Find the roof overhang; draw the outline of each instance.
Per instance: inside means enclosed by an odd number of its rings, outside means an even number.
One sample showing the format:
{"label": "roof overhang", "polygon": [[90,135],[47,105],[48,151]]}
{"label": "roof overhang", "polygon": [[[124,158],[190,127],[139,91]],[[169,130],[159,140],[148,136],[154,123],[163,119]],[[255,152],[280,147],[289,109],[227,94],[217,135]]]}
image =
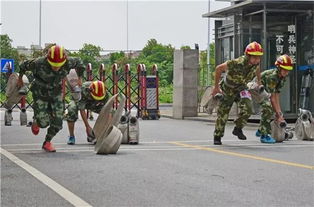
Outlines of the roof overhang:
{"label": "roof overhang", "polygon": [[298,1],[288,0],[282,1],[284,0],[246,0],[244,1],[225,8],[204,14],[203,13],[202,17],[209,18],[218,18],[227,17],[233,15],[234,15],[245,12],[249,14],[256,14],[262,12],[264,9],[264,5],[266,5],[267,9],[267,11],[272,12],[272,11],[277,12],[281,12],[279,11],[286,12],[313,12],[314,8],[314,1],[312,0],[304,0]]}

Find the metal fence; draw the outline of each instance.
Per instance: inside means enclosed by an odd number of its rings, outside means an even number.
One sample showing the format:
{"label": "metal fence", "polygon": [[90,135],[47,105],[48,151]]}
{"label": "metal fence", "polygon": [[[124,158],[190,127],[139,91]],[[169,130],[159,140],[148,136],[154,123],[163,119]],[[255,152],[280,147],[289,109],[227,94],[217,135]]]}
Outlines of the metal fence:
{"label": "metal fence", "polygon": [[[83,81],[92,81],[99,80],[105,83],[108,95],[112,96],[118,93],[122,94],[126,97],[125,106],[125,111],[136,110],[137,112],[137,117],[145,117],[147,114],[146,79],[146,68],[144,64],[139,64],[136,69],[132,70],[131,71],[130,64],[127,64],[123,66],[119,66],[118,64],[113,64],[111,68],[105,68],[104,64],[101,64],[98,69],[93,69],[90,63],[86,65],[86,70],[83,77]],[[22,111],[32,108],[33,100],[31,92],[29,89],[34,79],[31,73],[24,74],[28,77],[30,83],[28,87],[27,95],[21,98],[20,102],[14,105],[11,109],[18,109]],[[6,73],[1,73],[0,82],[1,80],[0,91],[1,98],[0,101],[0,107],[4,107],[6,99],[5,95],[7,83],[9,76],[13,72],[9,71]],[[66,83],[65,78],[62,83],[62,91],[65,108],[71,100],[71,95],[70,90]],[[158,90],[158,74],[157,65],[154,65],[152,69],[153,76],[155,75],[157,82],[156,90],[157,96],[156,98],[157,102],[157,108],[159,111]],[[113,107],[116,108],[118,104],[117,100],[115,100]]]}

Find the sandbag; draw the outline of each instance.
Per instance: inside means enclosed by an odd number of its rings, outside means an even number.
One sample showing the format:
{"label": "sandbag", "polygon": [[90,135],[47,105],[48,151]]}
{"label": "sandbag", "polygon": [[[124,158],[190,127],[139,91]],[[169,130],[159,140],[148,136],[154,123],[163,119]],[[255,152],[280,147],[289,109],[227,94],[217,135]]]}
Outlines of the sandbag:
{"label": "sandbag", "polygon": [[19,77],[18,73],[12,73],[9,77],[6,88],[6,95],[7,99],[5,103],[4,102],[4,107],[7,109],[11,109],[14,105],[18,103],[23,96],[27,94],[27,88],[29,84],[29,80],[28,79],[24,74],[22,78],[24,85],[20,88],[17,87],[18,75]]}
{"label": "sandbag", "polygon": [[6,110],[5,113],[4,122],[5,120],[5,126],[11,126],[12,124],[13,117],[12,114],[12,110]]}
{"label": "sandbag", "polygon": [[112,125],[111,126],[107,131],[108,134],[103,135],[105,136],[97,137],[97,141],[95,147],[95,152],[98,154],[116,154],[120,146],[122,139],[122,134],[120,130],[116,127]]}
{"label": "sandbag", "polygon": [[71,69],[68,75],[66,76],[67,84],[70,90],[72,97],[75,102],[79,101],[81,98],[81,87],[79,85],[79,78],[77,74],[75,69]]}
{"label": "sandbag", "polygon": [[247,84],[248,89],[252,96],[253,101],[257,103],[261,103],[262,102],[265,100],[269,99],[271,94],[270,94],[265,90],[264,86],[260,85],[260,86],[257,84],[255,80],[252,81]]}
{"label": "sandbag", "polygon": [[138,119],[134,116],[132,116],[131,118],[130,116],[129,125],[129,129],[128,136],[130,137],[128,137],[130,145],[131,144],[138,144],[139,142],[139,123]]}
{"label": "sandbag", "polygon": [[220,103],[220,102],[223,98],[223,95],[221,93],[217,93],[214,97],[213,95],[212,97],[213,87],[207,87],[207,88],[204,93],[201,100],[201,106],[204,107],[205,111],[209,114],[212,114],[214,109],[218,107]]}
{"label": "sandbag", "polygon": [[129,120],[129,114],[125,114],[123,115],[122,115],[120,119],[120,123],[118,124],[118,128],[121,132],[123,136],[122,139],[122,144],[127,144],[129,143],[128,132],[129,122],[128,124]]}
{"label": "sandbag", "polygon": [[96,139],[95,152],[98,154],[115,154],[118,150],[121,144],[122,140],[122,133],[117,127],[123,111],[125,100],[125,96],[120,94],[120,98],[118,107],[116,110],[112,108],[114,102],[118,95],[117,93],[116,95],[112,96],[108,101],[103,107],[97,119],[93,128],[93,131],[95,135]]}
{"label": "sandbag", "polygon": [[283,126],[280,126],[279,122],[278,124],[274,119],[273,122],[272,120],[270,124],[271,126],[271,135],[276,141],[277,142],[281,142],[285,140],[286,138],[286,132],[285,128],[287,127]]}
{"label": "sandbag", "polygon": [[295,124],[295,134],[297,138],[297,139],[302,140],[313,141],[314,139],[314,119],[311,112],[308,110],[303,109],[299,109],[299,113],[298,118]]}

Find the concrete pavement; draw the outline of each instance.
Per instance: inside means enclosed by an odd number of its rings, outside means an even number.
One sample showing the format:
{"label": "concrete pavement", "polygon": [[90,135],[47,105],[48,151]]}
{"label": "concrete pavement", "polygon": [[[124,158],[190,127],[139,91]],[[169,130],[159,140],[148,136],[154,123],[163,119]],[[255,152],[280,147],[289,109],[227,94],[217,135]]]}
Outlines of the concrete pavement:
{"label": "concrete pavement", "polygon": [[175,120],[164,117],[157,121],[140,121],[140,145],[122,145],[116,155],[96,155],[93,151],[93,145],[86,143],[85,130],[82,121],[78,121],[76,130],[77,144],[73,146],[66,145],[68,131],[64,121],[64,129],[60,131],[53,141],[57,149],[57,153],[46,153],[41,150],[41,146],[45,133],[45,129],[37,136],[32,135],[29,127],[19,126],[19,114],[15,112],[13,126],[5,127],[3,121],[3,111],[1,111],[1,206],[78,206],[83,203],[92,206],[266,206],[313,206],[314,200],[314,143],[301,141],[295,139],[281,143],[270,145],[262,144],[254,135],[256,124],[251,124],[245,128],[244,133],[248,136],[248,140],[241,141],[231,134],[233,123],[227,124],[222,146],[216,146],[212,145],[213,122],[188,120]]}

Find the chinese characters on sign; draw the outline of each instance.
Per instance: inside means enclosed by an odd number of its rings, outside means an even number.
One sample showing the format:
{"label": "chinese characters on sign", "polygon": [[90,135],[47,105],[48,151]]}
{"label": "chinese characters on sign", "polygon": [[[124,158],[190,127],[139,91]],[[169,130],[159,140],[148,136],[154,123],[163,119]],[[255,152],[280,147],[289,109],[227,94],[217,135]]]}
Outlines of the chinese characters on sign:
{"label": "chinese characters on sign", "polygon": [[[286,40],[285,35],[281,34],[276,35],[276,51],[278,55],[278,56],[283,54],[285,53],[289,53],[289,55],[292,59],[295,64],[296,60],[296,29],[295,25],[288,25],[288,36]],[[289,43],[285,51],[285,42],[287,46],[287,43]]]}
{"label": "chinese characters on sign", "polygon": [[283,44],[284,40],[283,39],[284,35],[276,35],[276,49],[277,53],[280,53],[280,55],[283,54],[283,49],[284,45]]}
{"label": "chinese characters on sign", "polygon": [[289,54],[294,63],[296,62],[296,39],[295,35],[296,31],[295,25],[288,25],[288,29],[289,35],[288,40],[289,46],[288,48]]}

